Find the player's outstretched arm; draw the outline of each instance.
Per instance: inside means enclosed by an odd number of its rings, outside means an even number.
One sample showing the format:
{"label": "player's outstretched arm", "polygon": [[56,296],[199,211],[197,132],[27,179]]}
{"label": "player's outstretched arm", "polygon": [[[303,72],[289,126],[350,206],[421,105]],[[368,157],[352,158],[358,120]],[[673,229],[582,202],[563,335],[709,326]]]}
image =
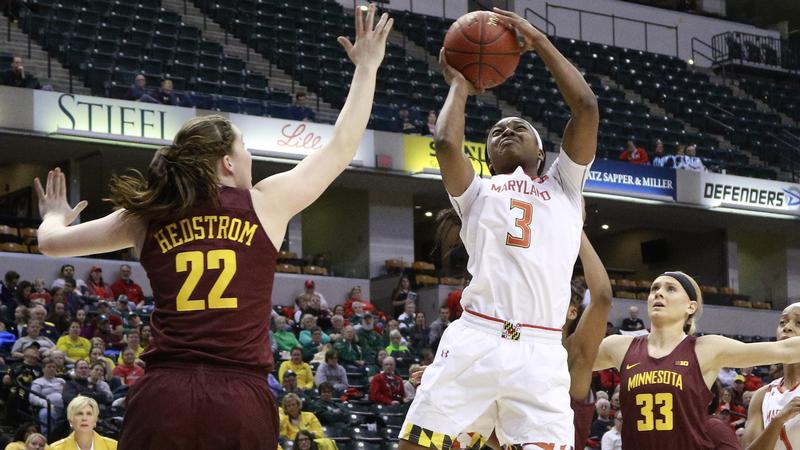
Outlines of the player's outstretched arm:
{"label": "player's outstretched arm", "polygon": [[599,121],[599,111],[596,97],[577,68],[564,57],[549,40],[546,35],[538,30],[526,20],[515,13],[498,8],[494,8],[494,12],[500,16],[507,25],[514,28],[524,40],[521,51],[535,51],[545,64],[553,76],[564,99],[571,111],[571,117],[565,129],[562,146],[571,159],[578,164],[585,165],[592,161],[596,152]]}
{"label": "player's outstretched arm", "polygon": [[[626,353],[633,339],[633,336],[616,335],[612,335],[604,338],[601,343],[598,350],[597,356],[594,362],[592,370],[594,371],[603,370],[611,368],[615,368],[619,369]],[[602,328],[605,329],[605,323]]]}
{"label": "player's outstretched arm", "polygon": [[342,173],[352,160],[361,141],[371,113],[378,69],[383,59],[387,38],[394,22],[387,14],[383,14],[377,24],[374,24],[376,9],[375,4],[370,4],[365,20],[360,9],[356,10],[355,19],[356,39],[354,44],[344,36],[337,39],[355,66],[355,71],[347,98],[336,122],[333,136],[327,145],[306,157],[291,170],[270,177],[256,184],[255,189],[260,195],[253,197],[258,203],[268,208],[270,216],[275,218],[276,228],[283,229],[290,218],[304,209],[319,197],[335,179]]}
{"label": "player's outstretched arm", "polygon": [[794,337],[780,341],[753,343],[746,344],[723,336],[715,335],[706,335],[698,338],[697,354],[704,374],[716,374],[723,367],[741,368],[746,367],[776,364],[793,364],[800,363],[800,337]]}
{"label": "player's outstretched arm", "polygon": [[468,158],[464,153],[462,149],[465,125],[465,106],[468,96],[479,92],[461,73],[448,65],[442,48],[439,55],[439,61],[443,75],[450,88],[446,101],[437,119],[434,137],[434,144],[437,158],[446,190],[451,196],[458,197],[464,193],[474,178],[474,170]]}
{"label": "player's outstretched arm", "polygon": [[109,252],[137,246],[144,238],[145,228],[135,216],[123,215],[124,210],[118,210],[102,218],[77,225],[71,225],[87,205],[86,201],[79,202],[73,209],[67,201],[66,176],[57,168],[50,171],[44,188],[37,177],[34,181],[42,221],[37,234],[39,249],[45,255],[58,257],[81,256]]}
{"label": "player's outstretched arm", "polygon": [[610,281],[602,262],[585,233],[582,232],[579,256],[582,264],[587,287],[591,294],[591,301],[582,315],[575,331],[571,338],[569,357],[571,361],[570,366],[571,383],[570,392],[573,398],[585,398],[591,383],[591,372],[605,334],[608,315],[612,307],[612,291]]}

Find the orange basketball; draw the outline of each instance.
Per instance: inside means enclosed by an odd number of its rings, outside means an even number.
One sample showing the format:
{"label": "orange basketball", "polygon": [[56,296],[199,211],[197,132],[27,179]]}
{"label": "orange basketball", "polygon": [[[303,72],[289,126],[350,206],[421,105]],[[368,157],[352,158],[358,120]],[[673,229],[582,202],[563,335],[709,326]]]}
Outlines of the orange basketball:
{"label": "orange basketball", "polygon": [[518,64],[520,57],[519,45],[514,31],[506,27],[495,13],[484,11],[475,11],[461,17],[449,28],[444,41],[445,57],[448,64],[460,72],[479,89],[488,89],[499,85],[513,74]]}

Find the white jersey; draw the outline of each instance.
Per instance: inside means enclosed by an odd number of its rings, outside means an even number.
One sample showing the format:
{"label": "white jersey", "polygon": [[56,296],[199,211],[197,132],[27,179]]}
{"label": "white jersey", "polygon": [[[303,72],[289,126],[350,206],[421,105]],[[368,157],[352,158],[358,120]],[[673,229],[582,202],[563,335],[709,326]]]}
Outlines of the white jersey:
{"label": "white jersey", "polygon": [[461,303],[464,308],[499,319],[559,330],[563,326],[571,293],[571,279],[580,244],[582,221],[582,190],[591,164],[584,166],[573,162],[562,149],[559,156],[543,177],[530,177],[519,167],[511,174],[497,175],[486,180],[476,176],[462,196],[450,198],[462,222],[460,236],[469,255],[468,269],[473,278],[463,294]]}
{"label": "white jersey", "polygon": [[[790,389],[782,387],[783,378],[779,378],[770,383],[765,393],[762,405],[762,411],[763,425],[766,428],[774,417],[782,411],[783,409],[793,398],[800,397],[800,386],[796,386]],[[780,436],[774,448],[776,450],[785,450],[800,449],[800,416],[796,416],[787,422],[781,431]]]}

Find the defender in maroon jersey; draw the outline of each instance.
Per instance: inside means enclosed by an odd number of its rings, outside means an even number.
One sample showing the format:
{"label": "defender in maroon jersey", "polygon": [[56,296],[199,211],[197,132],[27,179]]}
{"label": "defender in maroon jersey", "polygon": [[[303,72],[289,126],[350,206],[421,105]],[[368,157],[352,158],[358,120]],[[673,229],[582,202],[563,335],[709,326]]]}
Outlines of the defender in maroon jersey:
{"label": "defender in maroon jersey", "polygon": [[112,177],[110,201],[119,209],[102,218],[70,227],[86,205],[85,200],[72,209],[67,202],[65,175],[57,168],[48,174],[46,189],[35,179],[42,222],[38,235],[40,251],[49,256],[79,256],[134,248],[149,276],[157,304],[153,314],[151,346],[143,356],[149,367],[146,375],[129,390],[120,450],[207,449],[234,449],[273,450],[277,447],[278,427],[277,408],[266,383],[267,372],[273,368],[268,332],[277,242],[281,244],[289,220],[316,199],[353,159],[369,118],[377,73],[393,21],[385,13],[375,25],[376,6],[370,5],[365,19],[360,8],[356,14],[356,43],[340,36],[338,40],[356,66],[349,94],[329,142],[289,170],[252,185],[252,162],[240,131],[223,116],[196,117],[182,126],[172,144],[157,151],[145,175]]}
{"label": "defender in maroon jersey", "polygon": [[647,302],[651,334],[640,337],[614,335],[604,339],[595,362],[594,369],[618,368],[622,376],[620,402],[623,413],[622,444],[624,450],[707,450],[713,447],[704,430],[707,406],[711,398],[709,390],[722,367],[743,367],[800,361],[800,339],[794,338],[776,342],[746,344],[717,335],[693,336],[696,321],[702,310],[702,296],[696,281],[682,272],[665,272],[652,283]]}

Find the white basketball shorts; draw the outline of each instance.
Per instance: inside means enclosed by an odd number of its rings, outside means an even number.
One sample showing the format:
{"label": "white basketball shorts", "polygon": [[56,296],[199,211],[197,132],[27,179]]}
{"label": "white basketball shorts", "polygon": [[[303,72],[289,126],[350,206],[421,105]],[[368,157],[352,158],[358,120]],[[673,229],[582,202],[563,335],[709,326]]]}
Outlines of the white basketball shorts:
{"label": "white basketball shorts", "polygon": [[446,450],[453,448],[479,448],[494,430],[501,445],[539,444],[544,449],[572,449],[574,439],[573,414],[570,406],[569,387],[570,383],[566,351],[562,345],[560,331],[515,326],[511,323],[483,318],[465,311],[460,319],[450,324],[443,336],[433,363],[425,372],[400,433],[400,438],[422,446]]}

